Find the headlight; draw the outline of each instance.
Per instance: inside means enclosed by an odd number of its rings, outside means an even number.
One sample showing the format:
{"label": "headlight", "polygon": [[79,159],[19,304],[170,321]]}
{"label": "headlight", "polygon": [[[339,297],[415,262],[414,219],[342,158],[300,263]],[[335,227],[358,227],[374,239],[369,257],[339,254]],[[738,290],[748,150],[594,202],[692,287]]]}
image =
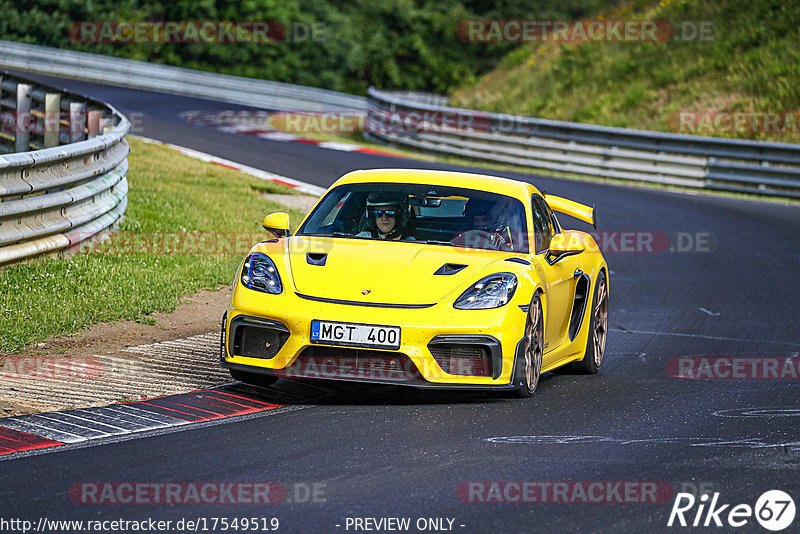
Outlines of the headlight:
{"label": "headlight", "polygon": [[485,277],[474,284],[455,301],[454,307],[458,309],[488,309],[501,307],[508,303],[513,296],[517,286],[517,279],[515,275],[511,273],[499,273]]}
{"label": "headlight", "polygon": [[241,280],[242,284],[248,288],[273,294],[278,294],[282,292],[282,283],[274,263],[268,256],[260,253],[254,253],[247,257],[243,266]]}

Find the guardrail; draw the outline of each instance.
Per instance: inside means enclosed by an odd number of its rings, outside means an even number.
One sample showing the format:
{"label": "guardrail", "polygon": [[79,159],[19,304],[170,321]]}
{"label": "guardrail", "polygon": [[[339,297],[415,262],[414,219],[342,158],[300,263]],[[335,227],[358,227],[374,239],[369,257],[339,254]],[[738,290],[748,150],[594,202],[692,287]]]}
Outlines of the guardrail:
{"label": "guardrail", "polygon": [[800,145],[664,133],[531,118],[448,107],[426,95],[416,97],[406,92],[387,92],[370,88],[365,135],[375,141],[414,148],[422,151],[573,174],[777,196],[800,198]]}
{"label": "guardrail", "polygon": [[130,122],[110,105],[0,71],[0,150],[6,153],[0,156],[0,265],[15,262],[41,254],[71,249],[119,221],[127,206],[127,156],[130,148],[124,138],[130,127]]}
{"label": "guardrail", "polygon": [[87,80],[115,85],[229,102],[275,110],[312,111],[366,111],[367,98],[328,90],[277,82],[214,73],[107,56],[5,41],[0,41],[0,67]]}
{"label": "guardrail", "polygon": [[[431,152],[573,174],[777,196],[800,198],[800,145],[685,135],[606,127],[484,112],[447,107],[445,97],[409,92],[387,92],[369,88],[369,99],[326,90],[185,69],[111,57],[10,42],[0,40],[0,66],[145,89],[232,102],[277,110],[314,111],[367,111],[365,135],[377,141]],[[15,95],[2,99],[10,107],[24,105],[25,98],[13,105]],[[88,128],[91,134],[96,120],[87,108]],[[49,140],[31,139],[42,146],[53,146],[52,133]],[[60,143],[73,138],[71,133],[60,133]],[[81,117],[81,107],[74,106],[69,113]],[[41,104],[41,94],[34,91],[30,97]],[[16,141],[20,147],[28,141],[20,137]]]}

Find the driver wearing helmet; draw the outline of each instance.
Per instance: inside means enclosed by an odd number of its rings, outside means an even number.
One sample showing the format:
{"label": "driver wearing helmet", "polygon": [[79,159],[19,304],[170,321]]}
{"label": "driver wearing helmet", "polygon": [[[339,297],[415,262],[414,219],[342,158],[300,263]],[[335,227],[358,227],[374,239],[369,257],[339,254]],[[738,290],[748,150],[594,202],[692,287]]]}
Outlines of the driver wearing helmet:
{"label": "driver wearing helmet", "polygon": [[503,202],[473,198],[466,203],[464,210],[464,218],[467,224],[467,228],[452,239],[453,243],[458,246],[462,246],[500,250],[513,250],[513,243],[509,229],[504,216],[507,206]]}
{"label": "driver wearing helmet", "polygon": [[374,192],[369,195],[366,204],[366,228],[356,237],[371,237],[376,239],[397,240],[416,240],[411,234],[413,229],[411,212],[407,194],[393,192]]}
{"label": "driver wearing helmet", "polygon": [[468,201],[465,207],[464,214],[466,220],[473,225],[470,229],[491,232],[499,231],[503,226],[501,221],[502,205],[492,201],[473,198]]}

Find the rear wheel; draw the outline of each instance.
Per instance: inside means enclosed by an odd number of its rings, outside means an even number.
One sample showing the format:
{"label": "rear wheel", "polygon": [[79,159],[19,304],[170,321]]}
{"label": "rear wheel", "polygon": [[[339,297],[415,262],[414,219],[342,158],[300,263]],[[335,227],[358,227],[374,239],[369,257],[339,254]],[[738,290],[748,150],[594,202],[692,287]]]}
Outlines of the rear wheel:
{"label": "rear wheel", "polygon": [[233,379],[242,382],[252,385],[266,387],[264,386],[269,386],[277,382],[278,378],[270,375],[250,372],[234,369],[230,369],[230,373]]}
{"label": "rear wheel", "polygon": [[538,292],[533,298],[529,307],[526,323],[524,345],[522,353],[522,369],[521,384],[517,391],[518,395],[522,397],[529,397],[535,392],[540,378],[544,341],[544,329],[542,309]]}
{"label": "rear wheel", "polygon": [[605,273],[601,270],[596,283],[592,305],[587,344],[583,360],[573,363],[573,369],[579,373],[588,374],[596,374],[599,370],[603,360],[605,350],[608,324],[608,294]]}

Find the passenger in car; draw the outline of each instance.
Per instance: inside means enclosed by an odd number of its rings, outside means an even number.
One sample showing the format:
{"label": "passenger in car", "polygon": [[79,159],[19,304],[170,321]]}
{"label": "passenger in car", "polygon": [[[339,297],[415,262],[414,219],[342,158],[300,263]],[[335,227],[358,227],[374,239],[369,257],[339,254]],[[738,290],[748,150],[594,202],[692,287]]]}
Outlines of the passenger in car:
{"label": "passenger in car", "polygon": [[509,227],[505,219],[506,213],[511,211],[505,203],[482,199],[472,198],[466,203],[464,213],[465,229],[450,240],[457,246],[461,246],[497,250],[512,250],[514,246]]}

